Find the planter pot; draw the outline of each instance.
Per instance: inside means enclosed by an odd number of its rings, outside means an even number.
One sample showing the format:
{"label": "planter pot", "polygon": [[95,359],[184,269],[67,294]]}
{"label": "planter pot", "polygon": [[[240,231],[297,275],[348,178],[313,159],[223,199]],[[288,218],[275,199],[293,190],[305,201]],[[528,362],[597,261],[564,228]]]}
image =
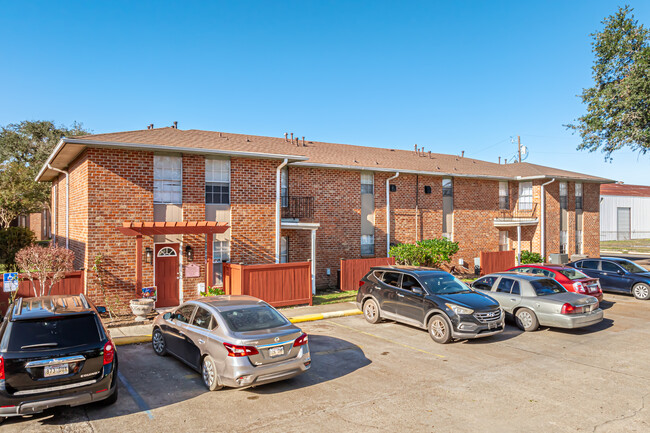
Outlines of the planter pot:
{"label": "planter pot", "polygon": [[154,306],[154,299],[141,298],[143,299],[134,299],[130,301],[130,307],[133,313],[136,316],[135,321],[144,321],[147,319],[147,315],[153,310]]}

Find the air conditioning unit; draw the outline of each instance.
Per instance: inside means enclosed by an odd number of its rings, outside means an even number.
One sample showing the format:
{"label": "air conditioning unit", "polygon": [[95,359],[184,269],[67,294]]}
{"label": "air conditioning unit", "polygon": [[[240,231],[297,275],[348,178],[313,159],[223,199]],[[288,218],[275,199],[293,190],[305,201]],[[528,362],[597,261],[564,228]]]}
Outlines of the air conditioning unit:
{"label": "air conditioning unit", "polygon": [[569,259],[568,254],[550,254],[549,257],[549,263],[554,264],[561,264],[563,265],[569,262]]}

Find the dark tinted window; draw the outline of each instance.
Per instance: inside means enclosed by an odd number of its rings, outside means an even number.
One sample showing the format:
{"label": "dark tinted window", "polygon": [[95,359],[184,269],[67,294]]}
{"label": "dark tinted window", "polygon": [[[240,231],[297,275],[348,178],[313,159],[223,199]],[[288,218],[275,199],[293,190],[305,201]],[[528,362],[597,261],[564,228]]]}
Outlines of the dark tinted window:
{"label": "dark tinted window", "polygon": [[206,329],[213,329],[214,325],[210,323],[212,316],[210,312],[204,309],[199,307],[196,312],[193,319],[192,324],[198,327]]}
{"label": "dark tinted window", "polygon": [[586,269],[590,269],[597,270],[598,268],[598,261],[596,260],[585,260],[579,263],[582,265],[579,267]]}
{"label": "dark tinted window", "polygon": [[42,319],[38,320],[16,321],[12,324],[8,346],[8,351],[33,350],[41,350],[45,348],[61,348],[100,343],[101,339],[100,332],[95,317],[91,315],[82,315],[62,318],[58,317],[47,320]]}
{"label": "dark tinted window", "polygon": [[610,262],[605,261],[601,261],[601,269],[604,271],[613,272],[617,272],[621,270],[621,268],[615,264]]}
{"label": "dark tinted window", "polygon": [[492,276],[488,276],[477,280],[472,284],[472,287],[483,290],[491,290],[492,287],[497,278],[497,277]]}
{"label": "dark tinted window", "polygon": [[258,306],[253,307],[229,310],[220,312],[227,325],[232,331],[241,332],[253,331],[283,326],[289,323],[280,313],[268,306]]}
{"label": "dark tinted window", "polygon": [[469,287],[449,273],[436,273],[434,274],[429,274],[419,275],[420,281],[422,281],[429,293],[434,294],[449,294],[466,292],[470,291]]}
{"label": "dark tinted window", "polygon": [[499,283],[496,292],[510,293],[511,291],[512,286],[515,281],[509,278],[502,278]]}
{"label": "dark tinted window", "polygon": [[195,308],[195,305],[187,305],[180,308],[175,312],[174,319],[178,320],[180,322],[185,323],[189,323],[190,319]]}
{"label": "dark tinted window", "polygon": [[402,282],[402,288],[407,290],[411,290],[413,287],[417,287],[421,288],[421,284],[412,276],[407,274],[404,274]]}
{"label": "dark tinted window", "polygon": [[559,271],[560,273],[570,280],[576,280],[584,278],[588,278],[588,276],[579,271],[579,270],[568,267],[567,267],[560,270]]}
{"label": "dark tinted window", "polygon": [[623,261],[620,261],[616,263],[619,265],[629,272],[634,273],[644,273],[649,271],[633,262],[626,260]]}
{"label": "dark tinted window", "polygon": [[399,279],[401,275],[400,273],[390,272],[385,272],[382,279],[384,283],[392,286],[399,287]]}
{"label": "dark tinted window", "polygon": [[529,267],[523,267],[519,268],[511,269],[514,271],[524,273],[531,273],[531,268]]}
{"label": "dark tinted window", "polygon": [[556,281],[551,279],[544,279],[540,280],[535,280],[530,282],[536,292],[537,296],[542,296],[560,293],[566,292],[566,289],[560,284]]}
{"label": "dark tinted window", "polygon": [[511,290],[511,294],[518,295],[520,295],[520,286],[518,281],[515,281],[513,285]]}

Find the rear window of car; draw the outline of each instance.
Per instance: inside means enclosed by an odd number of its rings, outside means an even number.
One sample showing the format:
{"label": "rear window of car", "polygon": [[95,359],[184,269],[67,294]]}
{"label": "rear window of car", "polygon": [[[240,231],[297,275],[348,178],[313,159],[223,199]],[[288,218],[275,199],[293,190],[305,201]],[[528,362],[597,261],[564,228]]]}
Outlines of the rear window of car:
{"label": "rear window of car", "polygon": [[242,332],[253,331],[283,326],[289,323],[286,318],[275,310],[267,306],[256,306],[246,308],[226,310],[220,313],[225,321],[228,328],[235,332]]}
{"label": "rear window of car", "polygon": [[574,280],[586,278],[590,278],[588,276],[574,268],[564,268],[559,270],[559,272],[570,280]]}
{"label": "rear window of car", "polygon": [[79,315],[81,316],[58,317],[47,319],[17,321],[13,322],[8,343],[8,351],[32,350],[40,350],[54,348],[72,347],[100,343],[102,338],[94,315]]}
{"label": "rear window of car", "polygon": [[579,262],[581,268],[597,270],[599,266],[599,262],[595,260],[585,260],[581,262]]}
{"label": "rear window of car", "polygon": [[530,282],[533,287],[535,291],[537,296],[542,296],[560,293],[566,292],[563,286],[554,280],[550,279],[542,279],[538,280],[534,280]]}

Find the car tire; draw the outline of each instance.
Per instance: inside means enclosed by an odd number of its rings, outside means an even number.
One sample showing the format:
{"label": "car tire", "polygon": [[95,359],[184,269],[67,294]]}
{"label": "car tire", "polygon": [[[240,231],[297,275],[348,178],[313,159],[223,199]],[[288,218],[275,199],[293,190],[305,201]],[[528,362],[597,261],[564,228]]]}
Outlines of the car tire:
{"label": "car tire", "polygon": [[160,356],[165,356],[167,353],[166,344],[163,333],[160,329],[156,328],[153,332],[152,337],[152,346],[155,353]]}
{"label": "car tire", "polygon": [[380,311],[379,307],[377,303],[374,299],[367,299],[363,305],[363,313],[365,320],[372,324],[376,324],[381,320]]}
{"label": "car tire", "polygon": [[515,314],[515,320],[518,327],[524,331],[528,332],[535,331],[539,325],[538,320],[534,312],[526,308],[519,308]]}
{"label": "car tire", "polygon": [[117,380],[116,378],[115,389],[112,395],[105,399],[101,401],[100,400],[101,405],[108,406],[113,404],[117,401],[118,397],[118,385]]}
{"label": "car tire", "polygon": [[0,417],[0,424],[2,424],[6,419],[6,417]]}
{"label": "car tire", "polygon": [[441,344],[445,344],[451,341],[452,337],[451,332],[451,326],[448,320],[444,316],[440,314],[436,314],[430,318],[427,328],[430,336],[434,342]]}
{"label": "car tire", "polygon": [[638,283],[633,286],[632,292],[635,298],[641,300],[646,300],[650,299],[650,286],[644,283]]}
{"label": "car tire", "polygon": [[220,384],[219,377],[217,373],[216,364],[213,359],[210,355],[206,355],[203,359],[201,373],[202,378],[205,385],[210,391],[215,391],[224,387]]}

